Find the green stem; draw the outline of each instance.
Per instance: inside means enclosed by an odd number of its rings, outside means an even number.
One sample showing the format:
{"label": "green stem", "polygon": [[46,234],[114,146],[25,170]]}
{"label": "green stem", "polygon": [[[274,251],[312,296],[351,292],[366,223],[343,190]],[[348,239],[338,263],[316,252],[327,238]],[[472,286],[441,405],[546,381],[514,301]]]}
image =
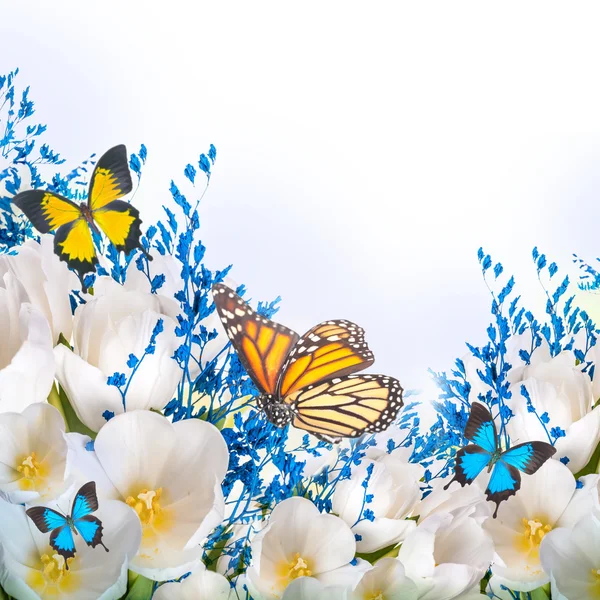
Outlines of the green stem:
{"label": "green stem", "polygon": [[153,581],[131,571],[128,571],[128,591],[122,600],[149,600],[151,599],[154,586],[154,581]]}
{"label": "green stem", "polygon": [[[68,432],[69,430],[67,423],[67,418],[64,411],[57,386],[58,384],[54,383],[48,396],[48,403],[54,407],[59,411],[65,422],[66,431]],[[0,600],[3,598],[0,595]]]}

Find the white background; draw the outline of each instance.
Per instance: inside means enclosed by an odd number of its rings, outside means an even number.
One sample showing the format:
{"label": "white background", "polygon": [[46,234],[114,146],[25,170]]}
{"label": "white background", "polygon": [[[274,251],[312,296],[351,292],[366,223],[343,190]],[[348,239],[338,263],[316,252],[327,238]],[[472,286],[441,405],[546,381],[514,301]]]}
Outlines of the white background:
{"label": "white background", "polygon": [[530,257],[536,244],[566,271],[573,271],[572,251],[591,261],[600,254],[600,50],[599,21],[595,3],[379,2],[214,2],[4,2],[0,12],[0,73],[20,66],[20,85],[30,84],[40,120],[48,124],[48,141],[74,163],[123,141],[134,152],[143,141],[149,149],[149,160],[135,202],[147,224],[158,216],[172,177],[183,183],[182,170],[213,142],[219,151],[212,181],[200,214],[209,267],[218,268],[234,262],[233,279],[246,284],[253,299],[284,298],[278,319],[300,331],[326,318],[350,318],[363,326],[378,360],[373,370],[397,376],[406,388],[424,385],[427,366],[444,370],[465,350],[464,341],[484,342],[490,299],[479,272],[475,251],[481,244],[517,276],[518,290],[535,306],[541,292]]}

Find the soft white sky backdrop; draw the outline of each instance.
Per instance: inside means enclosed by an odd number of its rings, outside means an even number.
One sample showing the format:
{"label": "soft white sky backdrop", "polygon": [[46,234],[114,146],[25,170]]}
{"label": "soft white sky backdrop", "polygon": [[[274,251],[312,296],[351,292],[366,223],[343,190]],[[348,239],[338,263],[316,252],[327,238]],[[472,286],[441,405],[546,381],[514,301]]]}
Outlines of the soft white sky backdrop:
{"label": "soft white sky backdrop", "polygon": [[213,142],[219,151],[213,178],[200,213],[208,264],[215,269],[234,262],[233,278],[247,284],[253,299],[284,298],[278,318],[299,332],[326,318],[349,318],[363,326],[377,359],[373,370],[397,376],[405,387],[423,386],[427,368],[448,369],[455,356],[464,354],[464,341],[484,342],[490,299],[480,276],[475,253],[480,244],[517,276],[518,290],[535,304],[540,294],[530,254],[534,244],[571,272],[572,251],[590,260],[600,254],[600,65],[599,9],[596,3],[510,2],[501,3],[194,2],[81,2],[4,2],[0,24],[0,73],[20,66],[20,85],[30,84],[40,120],[48,124],[48,140],[74,163],[123,141],[132,152],[144,141],[150,155],[135,202],[147,224],[159,215],[160,204],[169,201],[169,179],[183,180],[182,170]]}

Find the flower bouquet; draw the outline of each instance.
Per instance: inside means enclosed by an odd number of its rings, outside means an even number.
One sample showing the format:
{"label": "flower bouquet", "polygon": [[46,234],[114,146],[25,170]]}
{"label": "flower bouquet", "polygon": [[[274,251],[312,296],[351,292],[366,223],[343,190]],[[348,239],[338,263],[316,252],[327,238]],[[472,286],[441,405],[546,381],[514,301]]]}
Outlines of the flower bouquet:
{"label": "flower bouquet", "polygon": [[430,373],[438,391],[433,397],[404,388],[394,377],[362,372],[374,362],[361,328],[347,321],[325,321],[302,336],[273,320],[280,299],[257,301],[229,278],[230,266],[216,271],[205,266],[199,212],[218,155],[214,146],[183,169],[182,182],[172,182],[163,220],[142,224],[142,199],[123,200],[141,177],[148,153],[144,145],[129,156],[122,145],[69,170],[61,155],[42,142],[46,127],[36,123],[28,88],[19,93],[14,72],[0,78],[0,252],[0,584],[0,598],[94,600],[125,599],[381,600],[570,599],[600,598],[600,510],[597,473],[600,456],[600,384],[595,372],[597,328],[584,306],[600,281],[600,274],[576,257],[581,279],[576,287],[536,248],[532,257],[546,301],[545,315],[535,315],[522,305],[514,280],[480,248],[478,258],[491,298],[492,317],[485,345],[471,345],[449,372]]}

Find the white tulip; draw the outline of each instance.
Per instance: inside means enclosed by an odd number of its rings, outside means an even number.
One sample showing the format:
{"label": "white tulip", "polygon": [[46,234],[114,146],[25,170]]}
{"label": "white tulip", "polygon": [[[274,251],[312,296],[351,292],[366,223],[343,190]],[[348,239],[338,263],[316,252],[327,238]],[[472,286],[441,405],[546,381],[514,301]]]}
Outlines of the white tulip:
{"label": "white tulip", "polygon": [[117,496],[135,509],[142,525],[143,535],[139,552],[130,565],[131,570],[157,581],[177,578],[199,566],[202,550],[198,544],[223,520],[224,507],[221,486],[228,464],[228,451],[223,437],[213,425],[197,419],[184,420],[173,424],[161,415],[148,411],[133,411],[113,417],[100,431],[94,443],[96,457],[117,492]]}
{"label": "white tulip", "polygon": [[[566,435],[557,440],[555,446],[557,450],[555,458],[562,459],[573,473],[577,473],[587,464],[600,440],[600,409],[594,409],[592,386],[589,376],[577,368],[574,355],[570,352],[566,351],[547,361],[523,369],[523,379],[514,383],[511,387],[512,397],[508,403],[514,415],[507,424],[507,430],[513,443],[533,440],[550,441],[547,432],[556,427],[562,428]],[[521,393],[521,385],[524,385],[538,414],[529,412],[527,400]],[[546,412],[550,421],[547,426],[540,422],[540,418]]]}
{"label": "white tulip", "polygon": [[288,585],[300,577],[309,577],[321,579],[350,563],[354,558],[356,547],[353,533],[343,520],[331,514],[321,514],[312,502],[302,497],[293,497],[283,501],[274,508],[267,526],[256,535],[252,543],[252,563],[246,574],[248,587],[254,600],[279,600]]}
{"label": "white tulip", "polygon": [[433,489],[429,495],[421,501],[414,511],[419,517],[420,522],[434,513],[451,513],[458,516],[463,513],[474,518],[480,525],[493,513],[486,499],[483,489],[480,485],[470,485],[460,488],[456,483],[447,490],[443,488],[448,480],[436,479],[431,482]]}
{"label": "white tulip", "polygon": [[227,579],[221,574],[208,571],[202,566],[200,568],[182,581],[178,583],[174,582],[164,584],[160,586],[153,596],[153,600],[233,600],[235,596]]}
{"label": "white tulip", "polygon": [[0,278],[0,333],[2,340],[0,347],[0,412],[20,412],[33,403],[45,401],[54,382],[55,365],[52,350],[52,336],[47,320],[40,311],[27,302],[28,298],[22,285],[11,271]]}
{"label": "white tulip", "polygon": [[[74,324],[74,347],[73,352],[62,344],[56,347],[57,378],[65,390],[79,419],[93,431],[98,431],[113,415],[136,409],[162,409],[172,398],[181,376],[181,370],[172,356],[182,341],[174,334],[175,322],[162,311],[162,305],[156,295],[137,292],[129,292],[108,277],[99,278],[95,288],[95,296],[76,310]],[[121,391],[126,391],[125,398],[117,387],[108,384],[108,378],[117,373],[123,373],[129,381]],[[156,338],[155,351],[149,354],[145,353],[158,320],[162,320],[164,329]],[[135,370],[127,364],[131,354],[141,361]]]}
{"label": "white tulip", "polygon": [[545,571],[552,577],[552,598],[558,598],[560,593],[565,598],[573,599],[600,598],[600,521],[591,514],[585,516],[572,528],[558,528],[551,531],[545,536],[540,548],[540,558]]}
{"label": "white tulip", "polygon": [[418,592],[416,584],[406,576],[404,566],[397,558],[382,558],[363,575],[351,596],[351,600],[418,600]]}
{"label": "white tulip", "polygon": [[349,525],[356,536],[358,551],[364,553],[372,552],[402,541],[415,526],[415,522],[407,519],[413,512],[421,497],[419,482],[425,470],[419,465],[408,463],[395,452],[391,454],[375,449],[369,449],[359,466],[354,468],[350,479],[339,481],[332,497],[332,510]]}
{"label": "white tulip", "polygon": [[[7,503],[0,499],[0,584],[8,594],[20,600],[118,600],[126,592],[128,560],[137,552],[141,537],[141,528],[134,512],[121,501],[103,501],[94,515],[103,522],[103,542],[110,551],[106,552],[100,545],[93,549],[86,545],[79,536],[75,536],[76,552],[75,557],[66,560],[49,546],[49,533],[42,534],[25,513],[24,507]],[[60,499],[49,506],[56,510],[59,504],[69,504],[72,498],[63,498],[64,502]]]}
{"label": "white tulip", "polygon": [[71,339],[73,318],[69,293],[73,290],[80,288],[77,276],[67,268],[66,263],[60,261],[54,252],[53,238],[49,236],[42,236],[41,241],[28,240],[21,246],[17,248],[15,255],[4,255],[0,257],[0,279],[8,272],[12,272],[22,285],[27,297],[27,301],[33,305],[45,316],[51,329],[54,343],[57,343],[61,332],[67,340]]}
{"label": "white tulip", "polygon": [[420,600],[453,600],[474,587],[486,573],[493,559],[493,544],[491,538],[482,528],[477,519],[463,512],[457,515],[449,513],[435,513],[428,517],[411,532],[401,546],[398,558],[405,568],[406,575],[417,584]]}
{"label": "white tulip", "polygon": [[65,489],[65,475],[67,455],[67,443],[64,433],[64,421],[60,413],[53,407],[45,403],[36,403],[31,405],[21,413],[0,413],[0,489],[15,503],[46,501],[59,495]]}
{"label": "white tulip", "polygon": [[349,588],[341,586],[331,586],[325,585],[315,578],[303,576],[292,581],[285,590],[281,600],[350,600],[351,596],[351,592]]}
{"label": "white tulip", "polygon": [[151,293],[151,283],[155,276],[165,275],[165,280],[161,287],[156,290],[156,296],[160,303],[162,312],[174,318],[180,313],[179,306],[179,301],[174,298],[175,294],[180,291],[183,284],[181,277],[182,264],[171,254],[162,255],[157,252],[152,252],[153,261],[148,261],[149,277],[137,268],[136,261],[130,263],[127,270],[124,286],[124,290],[147,294]]}
{"label": "white tulip", "polygon": [[582,516],[578,512],[589,509],[589,503],[581,503],[577,501],[576,482],[570,470],[558,461],[548,460],[534,475],[522,475],[521,487],[516,495],[501,503],[497,519],[488,519],[483,526],[493,538],[497,557],[492,567],[496,586],[502,584],[511,590],[530,591],[549,582],[549,576],[544,570],[540,561],[540,545],[545,536],[555,528],[569,525]]}

